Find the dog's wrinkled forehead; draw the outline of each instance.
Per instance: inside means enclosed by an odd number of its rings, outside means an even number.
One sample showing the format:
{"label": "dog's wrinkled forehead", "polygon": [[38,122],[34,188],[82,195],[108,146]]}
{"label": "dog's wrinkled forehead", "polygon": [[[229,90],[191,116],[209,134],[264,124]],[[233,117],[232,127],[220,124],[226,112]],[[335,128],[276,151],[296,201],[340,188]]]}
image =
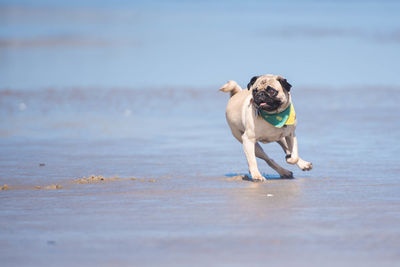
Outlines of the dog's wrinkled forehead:
{"label": "dog's wrinkled forehead", "polygon": [[250,81],[247,86],[247,89],[250,90],[250,88],[257,88],[257,90],[264,90],[268,88],[268,85],[276,90],[280,91],[284,89],[285,91],[289,92],[292,86],[288,83],[286,79],[281,76],[277,75],[274,75],[268,74],[266,75],[258,76],[254,76]]}
{"label": "dog's wrinkled forehead", "polygon": [[282,90],[282,87],[276,76],[264,75],[262,76],[260,76],[256,81],[253,86],[253,88],[257,88],[259,90],[263,90],[267,89],[268,86],[272,87],[277,90]]}

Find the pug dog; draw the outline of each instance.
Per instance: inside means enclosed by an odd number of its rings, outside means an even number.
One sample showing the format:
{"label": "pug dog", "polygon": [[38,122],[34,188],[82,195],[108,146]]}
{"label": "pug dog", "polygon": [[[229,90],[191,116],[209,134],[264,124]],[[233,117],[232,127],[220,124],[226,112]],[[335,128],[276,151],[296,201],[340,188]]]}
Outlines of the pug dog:
{"label": "pug dog", "polygon": [[230,97],[226,109],[226,118],[233,135],[238,141],[242,143],[245,155],[248,163],[249,171],[254,181],[265,181],[266,179],[261,174],[257,166],[256,157],[262,159],[283,178],[293,178],[293,173],[279,165],[265,153],[259,143],[264,143],[277,142],[282,148],[286,155],[286,162],[290,164],[296,164],[302,171],[308,171],[312,169],[312,163],[306,161],[300,158],[298,154],[298,145],[295,130],[297,123],[290,93],[291,86],[286,79],[278,75],[267,74],[253,77],[247,85],[247,90],[243,90],[235,81],[229,81],[220,88],[220,91],[230,93]]}

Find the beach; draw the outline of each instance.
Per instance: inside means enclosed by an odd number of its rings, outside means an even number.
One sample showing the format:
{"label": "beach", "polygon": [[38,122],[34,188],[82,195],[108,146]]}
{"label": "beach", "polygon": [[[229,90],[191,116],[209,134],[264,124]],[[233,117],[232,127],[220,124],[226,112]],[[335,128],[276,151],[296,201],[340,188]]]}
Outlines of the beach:
{"label": "beach", "polygon": [[[253,0],[248,4],[220,2],[122,2],[114,5],[104,1],[81,3],[77,1],[55,3],[47,1],[11,3],[7,1],[0,6],[0,56],[0,265],[5,266],[353,266],[398,266],[400,262],[400,170],[398,158],[400,79],[397,74],[399,5],[391,1],[362,3],[303,2],[261,3]],[[296,131],[300,157],[313,163],[313,170],[306,172],[286,163],[283,151],[277,143],[262,145],[267,154],[279,164],[293,172],[294,179],[282,179],[263,161],[258,161],[260,172],[268,179],[264,184],[248,180],[248,167],[242,146],[232,135],[225,118],[225,108],[230,95],[217,90],[228,80],[236,80],[244,89],[252,76],[266,73],[282,74],[292,85],[291,94],[298,122]]]}
{"label": "beach", "polygon": [[[228,96],[216,90],[171,90],[171,95],[163,98],[149,98],[147,92],[113,91],[111,100],[105,90],[102,95],[88,90],[72,92],[39,91],[34,94],[2,94],[2,103],[24,101],[27,107],[24,111],[7,109],[9,119],[22,126],[32,117],[26,114],[31,108],[34,117],[41,117],[40,124],[12,134],[19,137],[3,137],[1,144],[1,185],[7,184],[10,189],[1,191],[1,226],[2,261],[7,266],[67,265],[77,264],[87,266],[131,265],[140,266],[171,265],[175,266],[212,264],[240,266],[245,264],[260,266],[268,262],[274,265],[368,265],[395,266],[399,260],[399,185],[395,143],[400,128],[389,131],[376,127],[376,119],[383,117],[394,121],[400,94],[397,89],[386,89],[380,102],[370,90],[362,88],[350,92],[344,89],[319,90],[292,88],[299,124],[297,132],[301,157],[313,162],[314,168],[311,172],[303,172],[284,163],[284,155],[276,143],[263,146],[273,159],[294,172],[295,179],[281,179],[264,162],[259,162],[260,169],[269,180],[264,184],[243,180],[240,175],[248,173],[245,158],[240,144],[231,136],[224,118],[224,109]],[[92,174],[107,178],[81,183],[75,182]],[[159,104],[166,108],[157,118],[151,107]],[[135,101],[148,104],[139,110],[135,110]],[[352,114],[354,123],[341,119],[347,114]],[[26,134],[48,137],[33,141]],[[372,106],[375,111],[372,118],[364,116]],[[347,92],[345,104],[341,100],[338,92]],[[60,101],[42,102],[50,96]],[[35,103],[44,110],[34,110]],[[46,133],[38,133],[39,129],[48,129]],[[44,188],[58,184],[60,188]],[[68,95],[68,106],[63,102]],[[326,123],[328,117],[335,123]],[[132,108],[130,115],[125,112]]]}

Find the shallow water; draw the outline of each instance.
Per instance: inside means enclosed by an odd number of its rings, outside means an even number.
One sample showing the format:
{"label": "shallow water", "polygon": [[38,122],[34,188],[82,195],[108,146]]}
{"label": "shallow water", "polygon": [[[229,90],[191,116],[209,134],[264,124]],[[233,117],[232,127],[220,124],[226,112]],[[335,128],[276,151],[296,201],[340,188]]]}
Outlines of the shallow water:
{"label": "shallow water", "polygon": [[[241,146],[231,135],[224,119],[224,110],[228,95],[210,89],[165,89],[151,93],[134,90],[48,90],[11,92],[1,91],[2,128],[0,184],[9,184],[10,190],[0,191],[2,259],[8,265],[46,265],[56,261],[58,265],[180,265],[195,264],[262,265],[266,261],[277,264],[316,265],[396,265],[400,258],[398,251],[400,234],[398,229],[400,184],[397,179],[400,171],[396,157],[396,139],[400,130],[394,123],[383,129],[381,117],[394,122],[399,111],[400,89],[384,87],[377,96],[372,88],[317,88],[293,88],[293,96],[299,121],[298,132],[301,157],[313,162],[314,170],[306,173],[284,163],[284,156],[277,144],[264,145],[271,157],[294,172],[295,179],[281,180],[265,163],[259,162],[261,171],[269,177],[268,182],[262,184],[233,179],[231,175],[246,173],[247,167]],[[102,182],[95,184],[73,184],[73,179],[98,173],[104,176],[135,177],[146,179]],[[64,188],[57,190],[36,190],[33,186],[59,184]],[[18,109],[21,102],[25,103],[25,110]]]}

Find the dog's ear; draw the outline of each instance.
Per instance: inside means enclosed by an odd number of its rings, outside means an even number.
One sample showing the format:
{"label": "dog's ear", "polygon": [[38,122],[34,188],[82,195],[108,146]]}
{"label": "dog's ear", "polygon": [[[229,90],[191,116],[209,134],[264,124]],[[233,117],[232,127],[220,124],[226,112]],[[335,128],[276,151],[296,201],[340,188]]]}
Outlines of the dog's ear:
{"label": "dog's ear", "polygon": [[288,92],[290,92],[290,90],[292,86],[290,83],[288,83],[286,79],[282,77],[279,76],[277,79],[280,83],[283,88]]}
{"label": "dog's ear", "polygon": [[247,88],[249,91],[251,87],[260,76],[254,76],[254,78],[253,76],[247,86]]}

